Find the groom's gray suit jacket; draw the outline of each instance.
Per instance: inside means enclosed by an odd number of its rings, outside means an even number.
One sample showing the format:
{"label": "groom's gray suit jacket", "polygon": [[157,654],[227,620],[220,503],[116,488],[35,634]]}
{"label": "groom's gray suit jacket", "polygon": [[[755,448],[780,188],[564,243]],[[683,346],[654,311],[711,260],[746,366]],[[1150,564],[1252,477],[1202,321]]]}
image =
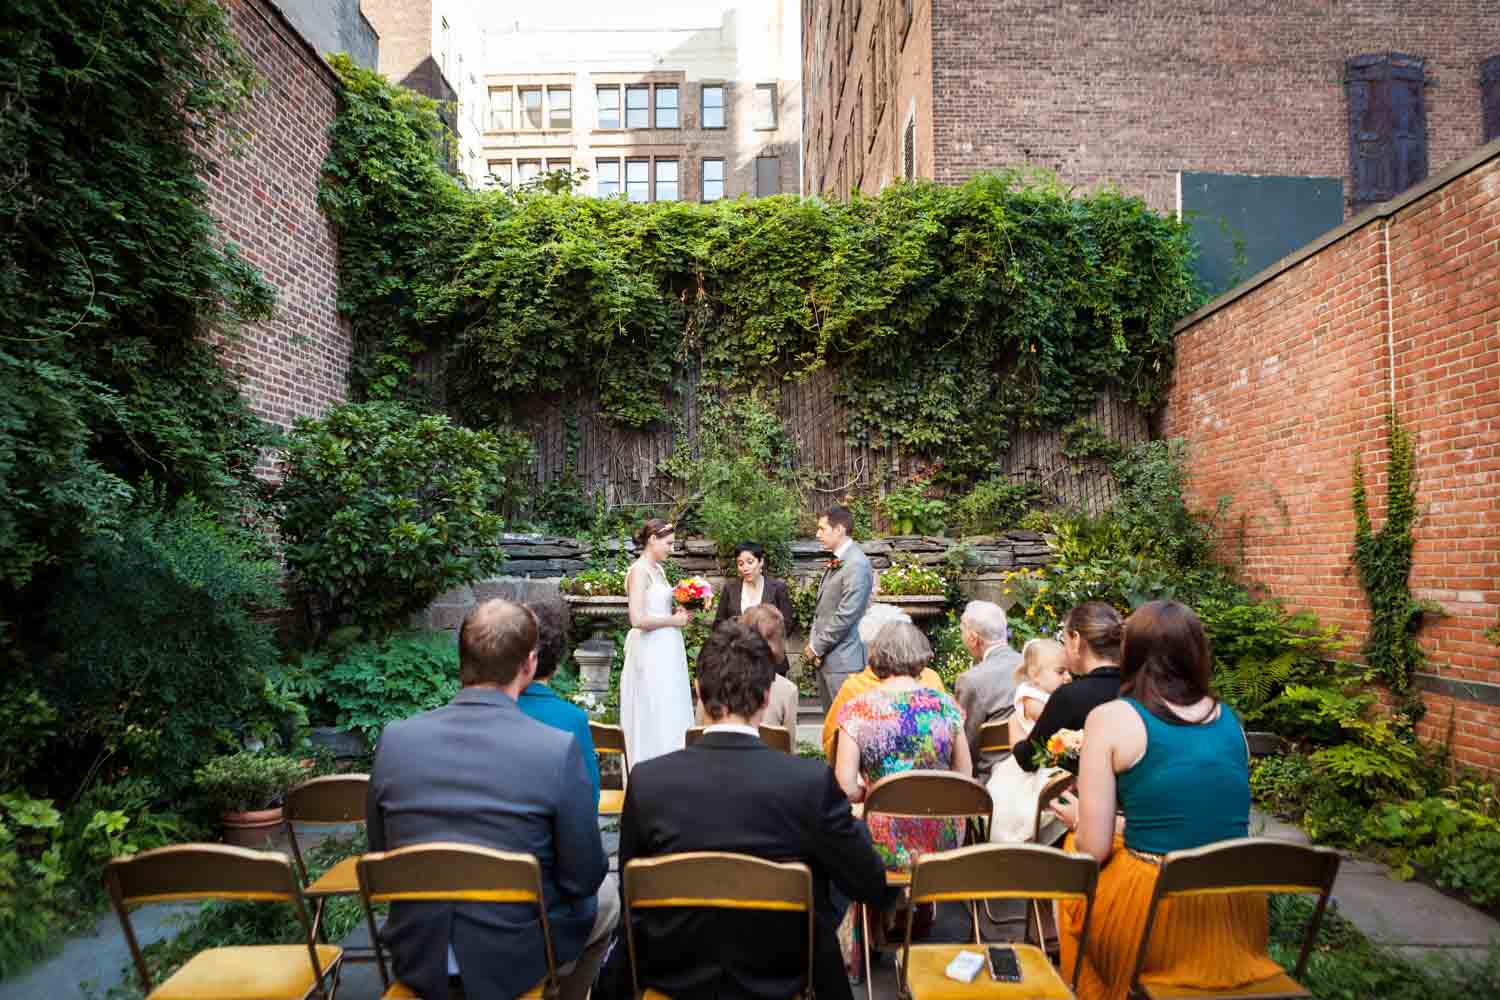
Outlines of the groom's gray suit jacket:
{"label": "groom's gray suit jacket", "polygon": [[851,674],[862,671],[866,665],[866,649],[859,635],[858,624],[867,609],[873,587],[873,572],[870,562],[858,545],[851,543],[846,550],[837,569],[827,572],[821,585],[809,642],[814,652],[820,659],[820,669],[825,673]]}

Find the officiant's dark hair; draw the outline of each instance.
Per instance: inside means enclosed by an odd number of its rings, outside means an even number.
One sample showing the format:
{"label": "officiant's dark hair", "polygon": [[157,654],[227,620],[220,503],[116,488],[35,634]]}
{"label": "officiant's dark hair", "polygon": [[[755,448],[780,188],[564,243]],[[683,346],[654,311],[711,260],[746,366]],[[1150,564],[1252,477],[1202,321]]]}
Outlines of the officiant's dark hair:
{"label": "officiant's dark hair", "polygon": [[829,509],[824,516],[828,522],[830,526],[842,526],[846,534],[852,537],[854,526],[854,517],[850,510],[841,506],[836,506]]}
{"label": "officiant's dark hair", "polygon": [[647,520],[637,532],[633,539],[638,548],[643,548],[652,539],[673,533],[675,526],[671,523],[659,518],[652,518]]}
{"label": "officiant's dark hair", "polygon": [[697,683],[700,700],[709,719],[716,720],[732,714],[748,719],[765,704],[776,674],[769,645],[756,628],[736,621],[726,621],[719,626],[703,645],[697,664]]}
{"label": "officiant's dark hair", "polygon": [[765,561],[765,549],[759,544],[752,541],[742,541],[735,546],[734,554],[736,558],[742,553],[749,553],[758,561]]}

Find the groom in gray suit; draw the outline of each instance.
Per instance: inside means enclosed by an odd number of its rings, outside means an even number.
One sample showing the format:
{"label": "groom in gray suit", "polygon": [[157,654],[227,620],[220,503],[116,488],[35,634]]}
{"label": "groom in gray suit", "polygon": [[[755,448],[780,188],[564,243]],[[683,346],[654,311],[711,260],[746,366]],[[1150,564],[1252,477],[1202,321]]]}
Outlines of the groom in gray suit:
{"label": "groom in gray suit", "polygon": [[873,570],[867,557],[851,538],[853,519],[851,512],[842,507],[835,507],[818,519],[817,539],[832,556],[822,581],[808,643],[803,656],[818,667],[820,701],[825,713],[830,710],[834,698],[846,678],[865,669],[866,650],[859,634],[858,625],[868,606],[873,588]]}

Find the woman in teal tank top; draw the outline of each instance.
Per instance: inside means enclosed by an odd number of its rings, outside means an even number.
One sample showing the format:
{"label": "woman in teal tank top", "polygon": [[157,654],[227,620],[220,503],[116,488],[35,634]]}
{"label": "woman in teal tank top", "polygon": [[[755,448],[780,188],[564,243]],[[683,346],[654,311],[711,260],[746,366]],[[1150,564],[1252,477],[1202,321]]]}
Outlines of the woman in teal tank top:
{"label": "woman in teal tank top", "polygon": [[[1098,857],[1101,869],[1077,994],[1083,1000],[1125,1000],[1162,854],[1247,835],[1250,803],[1247,747],[1237,715],[1211,695],[1209,647],[1201,622],[1188,606],[1159,600],[1138,608],[1126,621],[1121,660],[1121,698],[1093,709],[1087,720],[1080,760],[1077,810],[1060,812],[1075,830],[1067,846]],[[1230,990],[1269,978],[1282,971],[1267,953],[1268,926],[1265,895],[1191,897],[1164,905],[1153,930],[1141,977],[1148,984]],[[1058,907],[1063,969],[1073,968],[1084,915],[1082,904]],[[1124,813],[1123,837],[1117,830],[1116,806]]]}

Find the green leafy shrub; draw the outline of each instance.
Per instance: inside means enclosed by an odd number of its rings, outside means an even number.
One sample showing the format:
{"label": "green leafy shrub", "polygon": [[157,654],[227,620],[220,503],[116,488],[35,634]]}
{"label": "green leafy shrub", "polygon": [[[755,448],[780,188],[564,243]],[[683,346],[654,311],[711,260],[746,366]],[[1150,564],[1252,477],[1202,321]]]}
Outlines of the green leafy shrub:
{"label": "green leafy shrub", "polygon": [[559,580],[559,588],[564,594],[587,597],[618,596],[626,596],[625,577],[625,570],[618,567],[595,566]]}
{"label": "green leafy shrub", "polygon": [[1188,510],[1184,496],[1186,446],[1181,439],[1151,441],[1133,446],[1110,469],[1120,494],[1109,508],[1127,542],[1129,551],[1154,557],[1171,566],[1186,568],[1203,565],[1212,550],[1214,537],[1211,525]]}
{"label": "green leafy shrub", "polygon": [[286,510],[281,523],[288,565],[302,586],[317,596],[325,626],[353,622],[378,632],[396,629],[445,591],[498,569],[505,557],[496,542],[502,527],[501,510],[518,487],[517,476],[530,451],[512,435],[473,431],[454,426],[443,416],[421,415],[394,403],[343,404],[315,420],[299,420],[285,456],[285,476],[278,495]]}
{"label": "green leafy shrub", "polygon": [[1308,802],[1316,793],[1321,781],[1315,767],[1307,755],[1298,752],[1268,757],[1251,763],[1250,785],[1253,798],[1263,807],[1279,815],[1300,819]]}
{"label": "green leafy shrub", "polygon": [[326,695],[334,707],[338,727],[362,732],[373,748],[385,725],[449,703],[460,688],[456,640],[451,632],[427,632],[400,635],[355,644],[336,658],[322,654],[308,654],[303,668],[321,677]]}
{"label": "green leafy shrub", "polygon": [[1439,844],[1433,852],[1430,861],[1436,883],[1443,888],[1462,894],[1478,906],[1493,907],[1500,904],[1500,832],[1489,829],[1463,835]]}
{"label": "green leafy shrub", "polygon": [[1214,658],[1214,683],[1218,693],[1235,708],[1247,725],[1259,722],[1274,699],[1292,683],[1326,682],[1330,673],[1327,662],[1338,650],[1338,628],[1322,626],[1312,613],[1291,614],[1276,600],[1250,601],[1247,596],[1236,595],[1237,599],[1212,597],[1196,601],[1194,606],[1208,634]]}
{"label": "green leafy shrub", "polygon": [[1016,527],[1029,510],[1047,499],[1046,492],[1039,484],[1027,481],[1016,482],[1000,475],[981,481],[952,505],[953,521],[963,535],[1000,533]]}
{"label": "green leafy shrub", "polygon": [[1434,796],[1398,803],[1387,802],[1377,805],[1365,818],[1364,841],[1382,846],[1385,860],[1395,868],[1398,877],[1409,878],[1414,874],[1414,863],[1427,864],[1432,861],[1438,846],[1452,844],[1475,832],[1500,832],[1500,824],[1486,816],[1466,809],[1450,799]]}
{"label": "green leafy shrub", "polygon": [[213,807],[222,812],[244,812],[265,809],[292,787],[309,777],[307,770],[298,759],[281,755],[246,751],[215,758],[196,771],[195,780],[200,791]]}
{"label": "green leafy shrub", "polygon": [[942,625],[933,632],[932,641],[934,656],[932,667],[940,676],[947,690],[952,693],[957,677],[974,665],[971,656],[962,642],[959,611],[949,610]]}
{"label": "green leafy shrub", "polygon": [[940,535],[944,529],[949,507],[948,502],[927,496],[932,487],[931,478],[918,474],[876,499],[876,507],[888,531],[897,535]]}
{"label": "green leafy shrub", "polygon": [[278,658],[272,625],[258,614],[280,607],[279,573],[274,562],[263,559],[240,535],[227,531],[198,505],[188,500],[164,512],[142,509],[125,518],[119,539],[91,539],[53,596],[48,612],[49,639],[62,654],[44,666],[37,680],[43,695],[65,721],[50,745],[52,780],[61,788],[85,787],[96,773],[149,773],[167,796],[175,796],[190,784],[195,767],[231,743],[261,711],[267,673]]}

